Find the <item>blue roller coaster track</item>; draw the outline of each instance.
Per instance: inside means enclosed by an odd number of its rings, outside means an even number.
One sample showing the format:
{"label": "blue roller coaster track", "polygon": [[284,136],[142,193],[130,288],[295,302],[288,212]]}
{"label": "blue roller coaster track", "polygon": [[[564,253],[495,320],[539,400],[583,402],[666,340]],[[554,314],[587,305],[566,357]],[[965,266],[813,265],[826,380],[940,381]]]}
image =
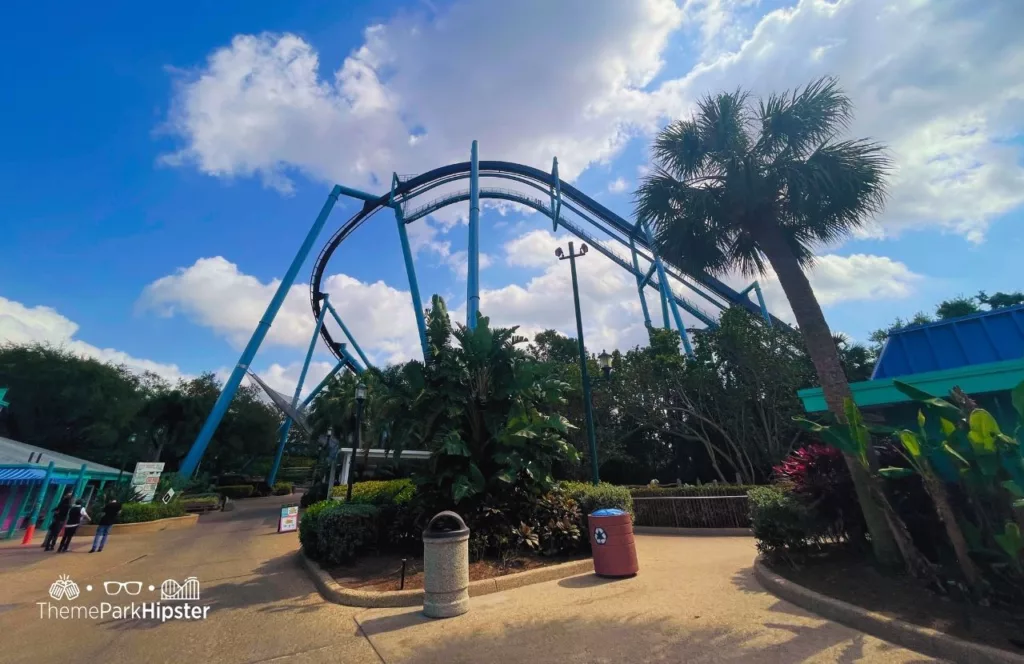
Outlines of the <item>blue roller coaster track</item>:
{"label": "blue roller coaster track", "polygon": [[[510,161],[479,161],[476,141],[472,142],[471,161],[451,164],[414,176],[393,175],[389,192],[379,196],[336,184],[289,267],[267,309],[227,381],[213,409],[179,470],[186,475],[193,473],[278,312],[340,195],[364,201],[361,209],[340,226],[317,256],[310,282],[310,300],[316,325],[291,405],[300,412],[339,370],[361,373],[371,364],[322,288],[325,271],[335,251],[357,228],[385,208],[393,210],[398,228],[422,350],[427,352],[424,310],[406,226],[448,206],[469,200],[467,294],[467,327],[475,327],[479,305],[479,215],[481,199],[506,201],[536,210],[551,219],[554,228],[568,231],[634,276],[646,326],[653,325],[645,293],[648,286],[658,291],[664,327],[671,328],[673,321],[681,336],[684,353],[692,353],[682,311],[709,328],[717,326],[716,318],[707,310],[738,306],[763,317],[772,325],[785,324],[768,312],[757,281],[740,292],[704,272],[683,272],[664,262],[658,254],[650,228],[640,222],[631,223],[559,177],[557,159],[553,160],[551,173]],[[319,334],[339,361],[330,374],[300,403],[302,384]],[[272,482],[278,468],[291,421],[286,418],[273,468],[267,480]],[[323,320],[329,312],[358,357],[348,351],[348,343],[335,339]],[[481,179],[510,181],[523,188],[481,187]],[[411,205],[420,197],[442,187],[446,188],[419,206]],[[597,230],[629,252],[617,253],[608,241],[593,234]],[[468,179],[470,188],[453,190],[449,185]],[[703,300],[701,307],[692,300],[695,295]],[[650,266],[642,270],[641,259]],[[758,302],[749,299],[752,291]]]}

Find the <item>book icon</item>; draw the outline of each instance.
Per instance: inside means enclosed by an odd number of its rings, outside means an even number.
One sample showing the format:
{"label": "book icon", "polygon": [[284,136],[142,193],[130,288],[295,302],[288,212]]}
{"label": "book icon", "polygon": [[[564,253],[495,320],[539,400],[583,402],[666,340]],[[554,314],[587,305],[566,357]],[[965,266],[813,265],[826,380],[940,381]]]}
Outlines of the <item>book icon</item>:
{"label": "book icon", "polygon": [[168,579],[163,582],[160,589],[161,600],[168,601],[198,601],[200,598],[200,586],[197,577],[188,577],[184,582],[180,583],[173,579]]}

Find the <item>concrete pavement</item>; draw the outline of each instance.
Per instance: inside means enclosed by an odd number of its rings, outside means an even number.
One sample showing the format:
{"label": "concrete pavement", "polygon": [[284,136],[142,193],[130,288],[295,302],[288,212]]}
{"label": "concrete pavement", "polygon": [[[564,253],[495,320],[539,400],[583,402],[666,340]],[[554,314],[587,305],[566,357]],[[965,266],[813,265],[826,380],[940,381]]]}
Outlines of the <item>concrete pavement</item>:
{"label": "concrete pavement", "polygon": [[[235,512],[206,515],[194,529],[112,538],[103,554],[88,554],[89,540],[79,539],[72,554],[43,554],[39,548],[0,545],[0,662],[171,662],[175,663],[340,662],[347,664],[390,662],[674,662],[929,662],[927,658],[818,618],[764,592],[752,577],[753,541],[747,538],[684,538],[669,536],[638,536],[641,574],[633,579],[611,581],[585,575],[476,598],[468,615],[443,621],[428,621],[415,609],[355,609],[324,602],[296,562],[297,535],[275,533],[280,497],[239,501]],[[138,580],[147,586],[136,600],[158,600],[161,581],[197,576],[201,583],[201,603],[211,607],[206,621],[41,620],[36,602],[65,603],[50,600],[46,592],[59,574],[69,574],[83,591],[75,603],[97,604],[105,599],[102,582]]]}

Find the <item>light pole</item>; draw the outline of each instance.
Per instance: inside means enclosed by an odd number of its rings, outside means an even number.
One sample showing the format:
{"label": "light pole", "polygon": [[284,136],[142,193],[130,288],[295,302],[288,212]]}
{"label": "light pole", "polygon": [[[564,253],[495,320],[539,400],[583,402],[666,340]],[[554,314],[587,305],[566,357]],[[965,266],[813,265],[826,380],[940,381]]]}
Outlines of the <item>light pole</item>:
{"label": "light pole", "polygon": [[612,370],[612,363],[613,357],[602,349],[602,353],[598,357],[598,363],[605,380],[609,380]]}
{"label": "light pole", "polygon": [[578,343],[585,410],[585,418],[591,462],[592,481],[595,485],[599,483],[599,472],[596,443],[591,400],[591,387],[588,373],[582,324],[575,259],[586,255],[588,248],[586,244],[581,244],[579,253],[575,253],[573,244],[570,240],[568,244],[568,255],[564,255],[561,248],[556,249],[555,254],[558,260],[570,260],[576,321],[577,327]]}
{"label": "light pole", "polygon": [[355,420],[356,422],[352,451],[351,455],[346,494],[346,502],[350,502],[352,494],[353,480],[355,466],[355,462],[357,451],[361,443],[361,418],[363,405],[367,394],[367,389],[364,383],[358,382],[355,388],[356,412]]}

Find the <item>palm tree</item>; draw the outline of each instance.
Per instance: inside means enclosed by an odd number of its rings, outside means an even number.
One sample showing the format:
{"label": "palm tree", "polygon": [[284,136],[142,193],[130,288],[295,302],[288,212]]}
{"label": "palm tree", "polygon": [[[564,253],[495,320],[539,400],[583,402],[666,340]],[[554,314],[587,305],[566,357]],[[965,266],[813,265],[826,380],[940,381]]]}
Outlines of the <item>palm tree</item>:
{"label": "palm tree", "polygon": [[[653,145],[655,168],[637,190],[636,217],[652,226],[661,256],[685,272],[725,273],[738,270],[747,276],[765,275],[770,264],[786,294],[820,382],[830,411],[844,422],[844,400],[852,396],[836,344],[804,270],[813,263],[815,245],[839,241],[882,209],[886,194],[885,180],[889,164],[882,145],[864,140],[837,140],[851,119],[852,104],[833,78],[821,78],[800,90],[755,101],[743,90],[703,98],[691,120],[675,121],[660,132]],[[878,560],[898,565],[900,554],[881,508],[872,495],[872,480],[863,466],[849,456],[847,460]]]}

